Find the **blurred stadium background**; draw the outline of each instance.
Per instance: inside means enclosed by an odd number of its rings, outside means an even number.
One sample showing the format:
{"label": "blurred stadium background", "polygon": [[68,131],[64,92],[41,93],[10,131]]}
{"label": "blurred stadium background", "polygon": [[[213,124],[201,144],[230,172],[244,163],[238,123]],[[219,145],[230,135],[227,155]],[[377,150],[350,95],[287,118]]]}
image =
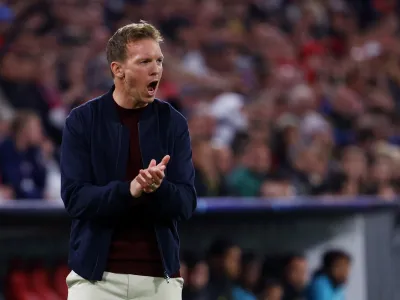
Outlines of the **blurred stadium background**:
{"label": "blurred stadium background", "polygon": [[[208,296],[214,279],[223,277],[218,299],[251,300],[399,300],[400,239],[397,212],[400,187],[400,75],[399,2],[394,0],[65,0],[0,0],[0,300],[66,300],[68,219],[64,213],[60,198],[59,148],[64,120],[72,108],[108,90],[112,82],[105,55],[105,45],[112,32],[120,26],[143,19],[159,27],[166,39],[162,46],[166,58],[163,78],[157,97],[168,101],[188,118],[192,141],[199,206],[193,221],[181,225],[182,271],[185,277],[184,300],[218,300]],[[339,281],[343,280],[344,297],[310,298],[305,291],[314,284],[321,269]]]}

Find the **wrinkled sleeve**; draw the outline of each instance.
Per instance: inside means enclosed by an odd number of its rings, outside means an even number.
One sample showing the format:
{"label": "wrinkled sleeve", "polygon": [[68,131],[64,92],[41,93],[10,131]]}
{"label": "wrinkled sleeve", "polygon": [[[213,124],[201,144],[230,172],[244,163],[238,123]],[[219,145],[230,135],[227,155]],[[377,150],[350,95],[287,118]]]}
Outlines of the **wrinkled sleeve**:
{"label": "wrinkled sleeve", "polygon": [[186,220],[191,217],[197,205],[197,197],[194,185],[195,173],[192,158],[191,140],[189,133],[187,121],[183,116],[179,115],[175,131],[176,131],[173,152],[168,167],[169,171],[166,179],[162,183],[155,193],[156,197],[156,208],[162,217],[171,218],[178,220]]}

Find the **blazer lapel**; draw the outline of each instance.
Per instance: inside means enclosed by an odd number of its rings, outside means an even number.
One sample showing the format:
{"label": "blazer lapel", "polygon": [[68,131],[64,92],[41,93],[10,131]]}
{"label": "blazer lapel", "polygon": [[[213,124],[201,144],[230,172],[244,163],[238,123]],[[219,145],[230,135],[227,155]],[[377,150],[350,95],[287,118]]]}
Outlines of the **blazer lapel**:
{"label": "blazer lapel", "polygon": [[[102,103],[104,106],[104,116],[105,120],[109,119],[110,126],[108,128],[109,132],[107,142],[110,145],[107,145],[107,149],[110,149],[110,156],[116,158],[113,160],[115,168],[113,169],[114,173],[112,177],[120,180],[124,180],[126,175],[126,167],[129,155],[129,130],[121,124],[118,115],[117,109],[113,99],[112,94],[114,90],[114,85],[107,94],[105,94],[104,100]],[[103,133],[104,135],[107,133]]]}
{"label": "blazer lapel", "polygon": [[151,159],[155,159],[158,164],[163,157],[163,152],[161,148],[159,132],[159,121],[157,108],[155,104],[151,102],[146,108],[143,112],[140,119],[139,124],[139,134],[141,154],[142,156],[143,168],[147,168],[151,160]]}

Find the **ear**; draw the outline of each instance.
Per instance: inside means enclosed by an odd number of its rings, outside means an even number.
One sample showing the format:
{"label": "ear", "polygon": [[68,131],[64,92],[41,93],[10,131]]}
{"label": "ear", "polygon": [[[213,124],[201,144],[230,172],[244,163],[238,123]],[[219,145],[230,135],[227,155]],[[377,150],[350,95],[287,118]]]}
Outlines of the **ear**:
{"label": "ear", "polygon": [[114,75],[114,77],[121,79],[124,77],[124,73],[122,65],[118,62],[112,62],[110,67],[111,67],[112,72]]}

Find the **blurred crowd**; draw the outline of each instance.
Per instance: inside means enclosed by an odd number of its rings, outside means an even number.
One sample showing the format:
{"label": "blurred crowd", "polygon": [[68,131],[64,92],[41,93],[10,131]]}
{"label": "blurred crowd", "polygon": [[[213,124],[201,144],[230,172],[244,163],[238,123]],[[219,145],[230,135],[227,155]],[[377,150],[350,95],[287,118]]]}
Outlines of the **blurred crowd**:
{"label": "blurred crowd", "polygon": [[[190,251],[183,251],[181,259],[181,275],[185,281],[182,300],[346,300],[345,291],[351,270],[352,260],[349,254],[339,249],[329,249],[322,256],[319,264],[315,270],[311,269],[305,256],[300,253],[289,253],[285,254],[261,256],[250,250],[246,250],[233,242],[225,239],[217,239],[209,247],[205,253],[197,253]],[[9,270],[3,281],[4,295],[6,300],[63,300],[67,298],[67,287],[64,281],[70,269],[63,263],[56,260],[30,258],[26,260],[16,259],[9,263]]]}
{"label": "blurred crowd", "polygon": [[202,256],[189,252],[183,254],[181,266],[181,272],[185,282],[183,293],[183,300],[320,300],[324,299],[335,300],[346,300],[344,291],[351,267],[351,258],[346,252],[335,249],[329,250],[322,256],[320,267],[309,276],[310,272],[306,258],[301,254],[288,254],[270,255],[265,258],[260,257],[252,252],[246,252],[234,243],[220,238],[212,244],[206,256]]}
{"label": "blurred crowd", "polygon": [[143,19],[156,25],[165,37],[162,47],[165,57],[164,74],[157,97],[169,102],[188,118],[193,147],[193,159],[196,170],[196,188],[199,196],[288,197],[299,195],[353,196],[358,195],[378,195],[389,201],[400,191],[400,135],[398,117],[400,106],[400,50],[398,5],[396,0],[273,0],[0,0],[0,199],[59,199],[58,151],[65,117],[72,108],[107,91],[113,83],[105,55],[105,46],[110,34],[120,26]]}

